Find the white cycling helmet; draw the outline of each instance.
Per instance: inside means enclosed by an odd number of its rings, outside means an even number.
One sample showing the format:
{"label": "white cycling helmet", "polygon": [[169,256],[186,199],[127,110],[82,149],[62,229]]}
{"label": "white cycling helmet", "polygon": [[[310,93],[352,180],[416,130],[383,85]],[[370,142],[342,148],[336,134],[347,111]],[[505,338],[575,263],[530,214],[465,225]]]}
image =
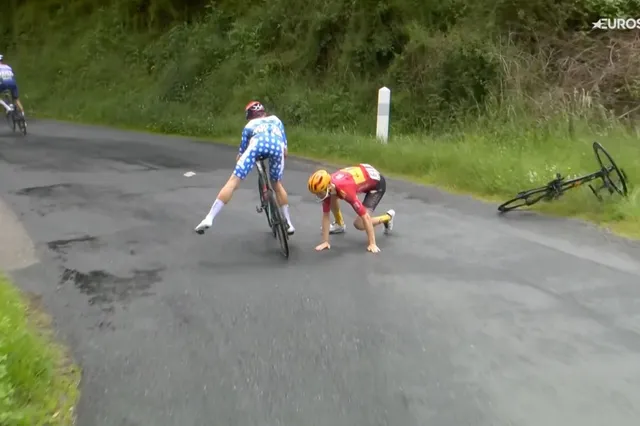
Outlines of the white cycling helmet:
{"label": "white cycling helmet", "polygon": [[4,60],[3,59],[3,55],[1,53],[0,55],[0,61]]}

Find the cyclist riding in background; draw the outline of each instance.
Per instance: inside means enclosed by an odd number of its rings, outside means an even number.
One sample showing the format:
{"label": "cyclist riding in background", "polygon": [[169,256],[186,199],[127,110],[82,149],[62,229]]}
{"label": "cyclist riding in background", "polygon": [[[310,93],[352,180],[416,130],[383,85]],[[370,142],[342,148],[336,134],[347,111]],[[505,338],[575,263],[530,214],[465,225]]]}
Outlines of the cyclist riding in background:
{"label": "cyclist riding in background", "polygon": [[243,130],[238,154],[236,158],[237,163],[233,172],[213,203],[209,213],[195,229],[195,233],[202,234],[211,227],[216,216],[230,200],[233,193],[254,167],[258,159],[265,158],[269,160],[269,175],[276,193],[277,201],[288,224],[288,235],[294,234],[295,230],[290,217],[288,202],[288,195],[282,184],[282,180],[287,152],[287,139],[283,123],[276,115],[267,116],[264,106],[259,101],[251,101],[245,108],[247,123]]}
{"label": "cyclist riding in background", "polygon": [[[9,91],[11,95],[12,100],[17,106],[20,112],[24,116],[24,109],[19,99],[19,92],[14,73],[11,66],[10,66],[4,62],[4,58],[2,54],[0,54],[0,94],[4,93],[5,91]],[[11,112],[5,105],[5,109],[7,109],[7,115]]]}
{"label": "cyclist riding in background", "polygon": [[[385,227],[385,233],[392,231],[395,211],[391,209],[381,216],[371,217],[371,215],[381,200],[386,190],[386,180],[375,168],[368,164],[360,164],[356,166],[341,169],[331,175],[325,170],[318,170],[311,175],[308,181],[308,190],[315,195],[322,204],[323,211],[322,226],[322,234],[323,242],[315,248],[319,251],[329,249],[330,212],[333,212],[337,226],[344,228],[344,223],[339,205],[339,199],[347,201],[358,215],[353,224],[356,229],[366,231],[368,239],[368,251],[375,253],[380,251],[376,244],[374,227],[381,224]],[[358,198],[358,193],[365,193],[362,203]]]}

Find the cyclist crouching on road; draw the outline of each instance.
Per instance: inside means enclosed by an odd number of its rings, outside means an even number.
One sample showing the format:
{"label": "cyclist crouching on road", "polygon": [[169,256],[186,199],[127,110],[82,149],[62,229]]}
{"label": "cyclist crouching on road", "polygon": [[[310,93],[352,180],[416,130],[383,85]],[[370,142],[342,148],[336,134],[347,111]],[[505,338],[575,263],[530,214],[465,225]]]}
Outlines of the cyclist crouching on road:
{"label": "cyclist crouching on road", "polygon": [[[323,209],[322,228],[322,234],[323,242],[315,248],[319,251],[330,248],[329,240],[330,226],[330,212],[333,212],[337,225],[344,229],[344,224],[340,210],[339,203],[340,198],[347,201],[358,215],[353,224],[356,229],[366,231],[368,239],[368,251],[375,253],[380,251],[376,244],[374,227],[381,224],[385,226],[385,233],[392,231],[395,211],[391,209],[384,214],[376,217],[370,217],[386,192],[386,180],[375,168],[368,164],[360,164],[356,166],[341,169],[331,175],[325,170],[319,170],[312,174],[308,181],[308,190],[315,195],[322,204]],[[365,193],[362,203],[358,198],[358,193]]]}
{"label": "cyclist crouching on road", "polygon": [[[12,101],[18,108],[24,118],[24,109],[19,99],[19,92],[14,73],[11,66],[10,66],[4,62],[4,58],[2,54],[0,54],[0,95],[6,91],[9,91],[11,95]],[[7,116],[11,111],[7,105],[2,101],[3,105],[7,111]]]}
{"label": "cyclist crouching on road", "polygon": [[280,119],[274,115],[267,116],[264,106],[260,102],[252,101],[245,108],[247,123],[243,130],[235,169],[225,185],[220,191],[211,208],[209,213],[195,229],[195,233],[202,234],[211,227],[216,216],[230,200],[233,193],[254,167],[259,158],[267,158],[269,162],[269,174],[283,215],[288,222],[288,235],[294,234],[295,230],[290,217],[288,202],[288,195],[282,183],[285,161],[287,154],[287,140],[284,126]]}

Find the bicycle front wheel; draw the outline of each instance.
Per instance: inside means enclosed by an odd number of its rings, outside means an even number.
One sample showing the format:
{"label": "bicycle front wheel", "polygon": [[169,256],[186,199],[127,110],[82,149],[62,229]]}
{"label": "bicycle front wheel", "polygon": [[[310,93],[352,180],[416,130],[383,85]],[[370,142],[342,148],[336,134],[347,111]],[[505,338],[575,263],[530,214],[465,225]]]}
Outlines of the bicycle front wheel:
{"label": "bicycle front wheel", "polygon": [[19,122],[19,128],[24,136],[28,135],[27,134],[27,128],[26,119],[25,121],[24,117],[20,117]]}
{"label": "bicycle front wheel", "polygon": [[502,204],[498,207],[498,211],[502,213],[517,209],[523,207],[530,206],[537,203],[549,195],[549,190],[545,187],[543,188],[539,188],[520,193],[512,199]]}

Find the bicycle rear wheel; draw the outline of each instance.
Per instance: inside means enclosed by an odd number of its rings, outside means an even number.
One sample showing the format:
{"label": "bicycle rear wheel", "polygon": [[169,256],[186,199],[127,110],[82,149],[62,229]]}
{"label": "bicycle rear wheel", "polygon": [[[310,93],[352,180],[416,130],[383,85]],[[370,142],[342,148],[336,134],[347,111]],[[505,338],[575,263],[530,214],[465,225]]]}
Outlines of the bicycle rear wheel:
{"label": "bicycle rear wheel", "polygon": [[271,209],[271,205],[265,197],[270,192],[269,188],[267,184],[266,177],[259,169],[258,172],[258,189],[261,206],[267,218],[268,225],[274,234],[274,239],[276,236],[273,230],[273,215]]}
{"label": "bicycle rear wheel", "polygon": [[10,111],[6,116],[7,122],[9,126],[12,130],[14,133],[16,130],[16,122],[15,111]]}
{"label": "bicycle rear wheel", "polygon": [[[604,174],[602,178],[607,188],[612,195],[613,192],[611,188],[619,194],[626,197],[628,192],[626,175],[623,170],[619,169],[613,159],[600,143],[596,141],[593,144],[593,148],[597,159]],[[611,172],[615,172],[619,181],[618,186],[614,182],[611,176]],[[601,153],[605,157],[611,165],[608,167],[605,166]]]}
{"label": "bicycle rear wheel", "polygon": [[498,207],[498,211],[502,213],[517,209],[523,207],[534,205],[543,199],[549,196],[549,191],[547,187],[542,187],[519,193],[516,197],[502,204]]}
{"label": "bicycle rear wheel", "polygon": [[19,119],[18,124],[19,122],[19,128],[24,136],[26,136],[27,132],[27,128],[26,119],[25,121],[24,117],[20,116]]}
{"label": "bicycle rear wheel", "polygon": [[287,229],[279,208],[277,202],[275,195],[273,191],[269,191],[269,202],[272,213],[273,224],[272,228],[274,233],[278,238],[280,243],[281,253],[285,258],[289,258],[289,253],[288,238]]}

